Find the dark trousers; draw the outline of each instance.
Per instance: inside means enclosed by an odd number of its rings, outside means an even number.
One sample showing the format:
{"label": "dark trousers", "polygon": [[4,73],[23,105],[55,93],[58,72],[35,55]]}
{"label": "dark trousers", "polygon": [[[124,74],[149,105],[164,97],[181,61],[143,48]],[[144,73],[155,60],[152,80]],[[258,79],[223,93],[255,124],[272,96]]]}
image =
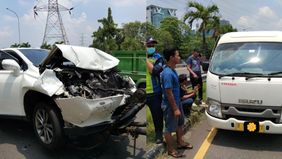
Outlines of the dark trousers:
{"label": "dark trousers", "polygon": [[190,98],[186,99],[182,101],[181,102],[183,108],[184,114],[185,116],[189,116],[191,112],[191,108],[194,101],[193,98]]}
{"label": "dark trousers", "polygon": [[163,131],[163,112],[161,108],[162,96],[161,91],[160,93],[152,94],[147,94],[146,100],[146,104],[147,104],[151,112],[154,125],[155,129],[156,139],[162,139]]}
{"label": "dark trousers", "polygon": [[198,97],[199,100],[202,100],[203,98],[203,85],[201,73],[196,73],[198,77],[199,78],[194,78],[192,74],[190,74],[190,81],[192,85],[193,90],[195,86],[199,84],[200,86],[198,93],[199,96]]}

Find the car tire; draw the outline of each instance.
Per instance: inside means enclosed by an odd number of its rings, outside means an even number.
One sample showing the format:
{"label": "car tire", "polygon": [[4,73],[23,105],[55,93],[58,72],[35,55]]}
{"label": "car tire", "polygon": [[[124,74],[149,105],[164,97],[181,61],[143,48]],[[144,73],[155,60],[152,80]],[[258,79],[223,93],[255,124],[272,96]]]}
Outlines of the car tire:
{"label": "car tire", "polygon": [[64,143],[64,138],[62,126],[62,120],[61,116],[59,112],[53,105],[42,102],[36,105],[34,111],[32,121],[33,119],[33,125],[34,131],[41,144],[45,147],[49,149],[54,150],[58,149],[62,147]]}

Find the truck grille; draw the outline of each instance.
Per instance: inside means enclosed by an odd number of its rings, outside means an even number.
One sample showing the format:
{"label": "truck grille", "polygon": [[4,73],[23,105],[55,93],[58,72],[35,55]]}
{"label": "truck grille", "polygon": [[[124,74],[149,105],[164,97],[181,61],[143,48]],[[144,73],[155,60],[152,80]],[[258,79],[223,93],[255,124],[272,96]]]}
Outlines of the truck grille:
{"label": "truck grille", "polygon": [[239,120],[252,121],[262,121],[269,120],[273,122],[274,123],[279,123],[281,112],[282,107],[270,106],[263,106],[249,105],[245,105],[227,104],[223,104],[222,107],[222,114],[224,119],[234,118]]}

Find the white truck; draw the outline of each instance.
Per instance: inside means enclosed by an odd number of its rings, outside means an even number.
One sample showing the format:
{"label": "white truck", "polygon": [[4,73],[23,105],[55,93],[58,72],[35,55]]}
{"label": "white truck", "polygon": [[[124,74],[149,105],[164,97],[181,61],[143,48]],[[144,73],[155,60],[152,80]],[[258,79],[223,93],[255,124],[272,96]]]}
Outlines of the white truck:
{"label": "white truck", "polygon": [[210,125],[216,128],[238,131],[282,134],[282,45],[282,32],[276,31],[254,31],[252,32],[234,32],[223,35],[218,42],[216,48],[213,53],[209,66],[207,74],[207,99],[208,107],[206,111],[207,119]]}
{"label": "white truck", "polygon": [[[0,53],[0,117],[5,117],[29,120],[33,125],[35,133],[41,144],[50,149],[57,149],[64,145],[67,141],[72,141],[80,146],[94,145],[102,142],[107,139],[109,134],[120,134],[130,130],[132,132],[139,130],[134,128],[134,122],[135,116],[138,112],[144,106],[146,94],[143,90],[137,90],[133,80],[129,77],[120,76],[116,68],[120,60],[98,49],[67,45],[57,45],[49,54],[47,50],[42,49],[22,48],[11,48],[3,49]],[[78,143],[81,140],[90,141],[86,144]]]}

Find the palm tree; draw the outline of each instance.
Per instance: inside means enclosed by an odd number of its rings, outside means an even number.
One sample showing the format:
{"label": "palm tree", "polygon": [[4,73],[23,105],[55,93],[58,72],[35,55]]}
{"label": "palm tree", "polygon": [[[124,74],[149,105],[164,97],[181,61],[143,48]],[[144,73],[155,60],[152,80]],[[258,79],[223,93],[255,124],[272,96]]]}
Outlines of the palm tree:
{"label": "palm tree", "polygon": [[219,14],[218,16],[219,11],[218,7],[215,5],[208,6],[206,7],[201,4],[197,2],[189,2],[188,5],[189,8],[193,8],[193,10],[188,11],[184,16],[184,21],[185,23],[186,19],[192,28],[192,23],[196,20],[200,20],[202,21],[200,26],[199,31],[202,32],[203,48],[206,55],[207,48],[205,34],[208,29],[208,24],[214,24],[211,26],[215,26],[219,24]]}
{"label": "palm tree", "polygon": [[46,49],[51,50],[52,48],[52,46],[46,42],[45,42],[39,47],[42,49]]}

